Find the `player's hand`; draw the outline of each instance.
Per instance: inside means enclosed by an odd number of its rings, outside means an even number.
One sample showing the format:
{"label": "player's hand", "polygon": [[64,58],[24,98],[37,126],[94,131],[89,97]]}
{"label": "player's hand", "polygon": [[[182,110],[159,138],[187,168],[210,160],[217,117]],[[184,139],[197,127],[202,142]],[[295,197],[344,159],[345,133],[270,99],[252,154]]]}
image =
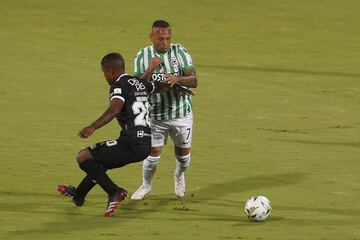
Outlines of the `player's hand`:
{"label": "player's hand", "polygon": [[79,137],[83,138],[87,138],[93,134],[93,133],[96,129],[93,127],[90,126],[83,128],[78,134]]}
{"label": "player's hand", "polygon": [[180,85],[175,85],[173,89],[174,89],[174,93],[176,98],[180,98],[182,96],[186,94],[194,96],[195,95],[195,91],[194,93],[191,89],[189,89],[182,87],[178,86]]}
{"label": "player's hand", "polygon": [[160,57],[156,56],[152,58],[151,58],[149,66],[149,70],[150,68],[153,72],[155,70],[158,65],[162,64],[162,61]]}
{"label": "player's hand", "polygon": [[176,76],[169,74],[165,74],[165,78],[167,83],[171,85],[169,86],[172,87],[179,82],[180,78]]}
{"label": "player's hand", "polygon": [[189,95],[195,96],[195,92],[191,89],[187,88],[183,88],[179,87],[181,89],[181,93],[182,92]]}
{"label": "player's hand", "polygon": [[164,82],[155,82],[156,88],[156,92],[160,92],[158,93],[162,92],[167,91],[170,89],[170,85],[168,83]]}

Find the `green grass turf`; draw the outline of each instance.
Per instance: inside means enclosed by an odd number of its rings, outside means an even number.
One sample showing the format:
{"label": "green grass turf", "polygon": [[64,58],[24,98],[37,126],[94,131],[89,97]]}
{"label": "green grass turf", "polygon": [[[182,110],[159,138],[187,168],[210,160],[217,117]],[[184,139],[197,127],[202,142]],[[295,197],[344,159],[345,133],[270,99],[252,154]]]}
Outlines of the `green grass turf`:
{"label": "green grass turf", "polygon": [[[302,0],[174,1],[80,1],[2,0],[0,4],[0,123],[1,133],[0,156],[0,239],[231,239],[334,239],[349,240],[360,239],[359,133],[360,79],[360,2],[356,0]],[[166,18],[173,25],[173,42],[180,42],[189,49],[197,68],[199,86],[193,99],[195,112],[195,129],[193,140],[192,164],[187,174],[187,196],[180,201],[173,193],[173,180],[174,158],[171,144],[165,148],[154,183],[152,195],[144,201],[136,202],[127,199],[113,218],[102,217],[106,202],[106,195],[98,188],[90,194],[84,207],[76,208],[66,199],[57,195],[56,188],[57,183],[78,183],[83,175],[75,162],[75,155],[79,149],[100,140],[117,138],[119,128],[113,123],[96,132],[90,139],[82,140],[76,137],[78,131],[101,114],[107,105],[107,86],[99,67],[100,58],[109,51],[120,51],[126,59],[128,72],[132,72],[132,61],[138,49],[149,44],[148,37],[151,22],[159,18]],[[259,194],[267,196],[273,203],[273,214],[265,223],[250,223],[243,214],[243,204],[248,197]],[[114,180],[132,193],[141,184],[141,163],[115,170],[110,173]]]}

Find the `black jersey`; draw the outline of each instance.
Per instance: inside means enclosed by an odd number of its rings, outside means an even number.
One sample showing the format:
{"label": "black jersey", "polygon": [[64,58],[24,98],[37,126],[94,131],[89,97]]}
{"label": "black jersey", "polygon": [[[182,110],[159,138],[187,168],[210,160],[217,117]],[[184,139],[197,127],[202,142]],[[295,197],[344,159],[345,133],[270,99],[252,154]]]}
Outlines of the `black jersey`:
{"label": "black jersey", "polygon": [[116,98],[122,100],[124,104],[122,111],[118,114],[117,119],[122,129],[120,135],[125,136],[130,139],[135,140],[140,140],[144,138],[151,138],[151,133],[149,119],[149,109],[148,94],[154,91],[155,87],[153,82],[149,81],[140,80],[132,76],[124,74],[118,78],[116,82],[111,85],[110,90],[109,97],[110,101]]}

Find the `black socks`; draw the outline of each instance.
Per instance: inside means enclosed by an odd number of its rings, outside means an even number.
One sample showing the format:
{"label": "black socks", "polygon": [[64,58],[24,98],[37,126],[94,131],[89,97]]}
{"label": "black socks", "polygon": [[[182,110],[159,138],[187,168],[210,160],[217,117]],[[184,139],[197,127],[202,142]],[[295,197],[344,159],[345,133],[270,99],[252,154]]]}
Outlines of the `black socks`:
{"label": "black socks", "polygon": [[[104,168],[97,162],[93,159],[92,159],[84,161],[80,164],[79,165],[82,170],[87,173],[88,176],[83,179],[82,183],[85,179],[86,183],[84,186],[90,187],[90,181],[93,179],[102,187],[105,192],[109,195],[113,194],[118,189],[117,185],[113,183],[106,173]],[[81,191],[86,191],[87,188],[80,188],[79,196],[80,194],[81,196]]]}
{"label": "black socks", "polygon": [[92,178],[88,175],[86,175],[82,181],[80,183],[76,189],[78,196],[84,199],[85,199],[86,196],[90,191],[97,183],[92,180]]}

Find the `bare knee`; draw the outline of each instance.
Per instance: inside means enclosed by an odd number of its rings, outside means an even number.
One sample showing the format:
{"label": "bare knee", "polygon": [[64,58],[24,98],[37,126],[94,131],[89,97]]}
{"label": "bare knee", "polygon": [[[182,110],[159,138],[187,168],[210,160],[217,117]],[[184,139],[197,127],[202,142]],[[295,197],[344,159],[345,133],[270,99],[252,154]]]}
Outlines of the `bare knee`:
{"label": "bare knee", "polygon": [[83,149],[79,151],[77,155],[76,159],[78,163],[79,164],[80,164],[85,161],[92,159],[93,159],[93,158],[89,150],[87,149]]}
{"label": "bare knee", "polygon": [[175,154],[178,156],[185,156],[189,154],[190,154],[190,152],[191,148],[183,148],[175,147]]}
{"label": "bare knee", "polygon": [[162,147],[152,147],[150,152],[150,156],[155,157],[159,157],[161,155]]}

